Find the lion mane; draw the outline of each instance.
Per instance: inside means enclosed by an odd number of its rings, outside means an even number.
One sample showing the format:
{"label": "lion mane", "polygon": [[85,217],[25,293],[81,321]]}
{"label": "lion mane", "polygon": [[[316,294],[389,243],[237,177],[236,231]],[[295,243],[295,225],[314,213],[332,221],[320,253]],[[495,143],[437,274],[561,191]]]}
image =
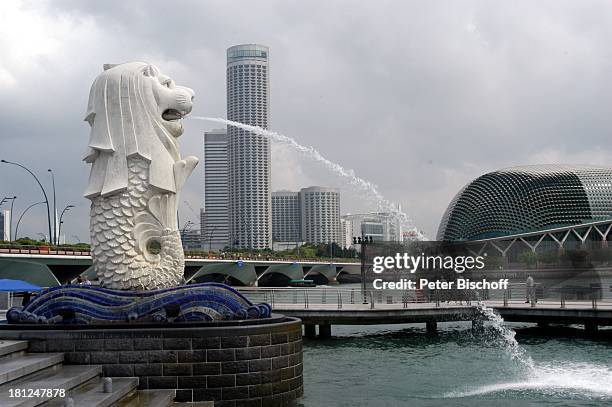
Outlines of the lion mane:
{"label": "lion mane", "polygon": [[142,62],[132,62],[118,65],[104,65],[104,71],[95,80],[91,88],[85,121],[92,127],[87,151],[83,160],[92,164],[89,181],[84,196],[90,199],[100,196],[108,196],[124,190],[128,187],[128,157],[138,156],[149,162],[149,184],[163,192],[177,193],[177,189],[173,169],[174,164],[180,159],[176,140],[163,126],[153,88],[160,73],[158,67]]}

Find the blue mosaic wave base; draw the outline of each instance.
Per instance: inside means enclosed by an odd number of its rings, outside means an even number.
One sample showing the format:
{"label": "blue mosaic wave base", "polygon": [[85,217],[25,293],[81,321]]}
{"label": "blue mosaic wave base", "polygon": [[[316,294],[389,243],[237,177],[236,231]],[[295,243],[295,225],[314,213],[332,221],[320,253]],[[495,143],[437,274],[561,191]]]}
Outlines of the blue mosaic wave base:
{"label": "blue mosaic wave base", "polygon": [[51,288],[43,291],[24,307],[13,307],[6,313],[7,321],[11,324],[79,324],[159,322],[169,322],[173,323],[255,319],[271,317],[271,307],[266,303],[254,304],[230,286],[218,283],[202,283],[148,291],[123,291],[83,285],[70,285]]}

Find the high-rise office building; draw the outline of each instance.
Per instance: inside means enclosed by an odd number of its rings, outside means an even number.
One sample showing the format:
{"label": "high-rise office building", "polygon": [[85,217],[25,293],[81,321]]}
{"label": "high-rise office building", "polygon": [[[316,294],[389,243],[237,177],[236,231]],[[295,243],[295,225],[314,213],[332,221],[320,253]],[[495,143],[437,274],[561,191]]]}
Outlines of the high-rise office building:
{"label": "high-rise office building", "polygon": [[350,223],[353,235],[355,237],[359,236],[372,237],[373,240],[380,241],[402,241],[402,233],[401,224],[398,218],[391,213],[383,212],[372,212],[374,213],[356,214],[349,214],[341,216],[343,220]]}
{"label": "high-rise office building", "polygon": [[300,200],[302,236],[302,240],[313,244],[324,243],[341,242],[340,217],[340,194],[338,188],[316,187],[302,188],[299,194]]}
{"label": "high-rise office building", "polygon": [[201,214],[201,237],[204,247],[214,250],[221,250],[230,244],[229,235],[229,202],[228,179],[228,137],[225,129],[206,132],[204,138],[204,210]]}
{"label": "high-rise office building", "polygon": [[[271,190],[271,154],[270,143],[267,137],[254,134],[236,127],[228,126],[229,190],[229,238],[232,246],[256,249],[272,247]],[[270,112],[269,99],[269,47],[253,44],[231,46],[227,51],[227,119],[268,129]]]}
{"label": "high-rise office building", "polygon": [[341,224],[341,240],[337,243],[343,248],[349,248],[352,246],[353,230],[352,223],[348,220],[341,218],[340,222]]}
{"label": "high-rise office building", "polygon": [[301,216],[299,195],[297,192],[285,191],[280,191],[276,192],[272,192],[272,233],[274,242],[297,242],[301,241]]}

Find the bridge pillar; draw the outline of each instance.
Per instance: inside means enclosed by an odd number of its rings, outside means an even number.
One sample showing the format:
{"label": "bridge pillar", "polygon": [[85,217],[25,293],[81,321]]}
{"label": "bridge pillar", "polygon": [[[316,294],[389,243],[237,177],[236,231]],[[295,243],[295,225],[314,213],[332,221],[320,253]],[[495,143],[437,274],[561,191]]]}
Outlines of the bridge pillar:
{"label": "bridge pillar", "polygon": [[304,324],[304,331],[306,338],[312,339],[316,338],[316,325],[310,324]]}
{"label": "bridge pillar", "polygon": [[426,333],[429,334],[436,334],[437,332],[437,322],[435,321],[427,321],[426,324]]}
{"label": "bridge pillar", "polygon": [[598,326],[596,322],[592,322],[588,321],[590,322],[585,322],[584,327],[585,325],[585,331],[587,335],[593,336],[597,335],[598,331]]}
{"label": "bridge pillar", "polygon": [[325,324],[320,324],[319,327],[319,338],[325,339],[327,338],[331,338],[331,324],[327,323]]}

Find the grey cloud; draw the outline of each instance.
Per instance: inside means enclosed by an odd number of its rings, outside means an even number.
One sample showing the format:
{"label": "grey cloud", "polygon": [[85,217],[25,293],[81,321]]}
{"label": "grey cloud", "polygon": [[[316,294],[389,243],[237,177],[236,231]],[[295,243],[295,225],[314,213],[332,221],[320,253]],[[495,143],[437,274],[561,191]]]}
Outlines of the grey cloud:
{"label": "grey cloud", "polygon": [[[240,42],[260,42],[271,46],[272,129],[294,137],[376,184],[389,199],[399,202],[429,236],[433,236],[445,205],[466,182],[488,170],[547,159],[603,161],[610,149],[612,62],[609,44],[612,37],[612,4],[602,1],[574,2],[547,1],[495,2],[318,1],[298,2],[272,1],[171,1],[56,1],[47,3],[33,2],[25,4],[25,14],[41,17],[49,36],[62,42],[50,55],[26,54],[11,66],[0,61],[0,87],[4,67],[18,80],[17,86],[0,88],[2,156],[28,164],[46,178],[46,167],[53,167],[61,184],[60,202],[80,204],[65,223],[69,235],[87,236],[87,201],[80,197],[89,171],[79,160],[88,138],[88,127],[81,121],[91,82],[106,61],[149,60],[197,92],[195,115],[225,116],[225,48]],[[296,189],[311,183],[344,185],[313,163],[278,148],[273,169],[273,186]],[[18,194],[20,206],[40,199],[35,185],[16,169],[0,167],[0,195]],[[202,132],[215,126],[188,120],[182,142],[183,153],[202,155]],[[202,199],[201,168],[188,183],[183,199],[198,209]],[[365,210],[358,193],[343,190],[343,210]],[[22,229],[32,235],[41,230],[42,211],[37,210]],[[183,216],[196,220],[190,210],[183,206]],[[0,49],[10,47],[0,41]]]}

